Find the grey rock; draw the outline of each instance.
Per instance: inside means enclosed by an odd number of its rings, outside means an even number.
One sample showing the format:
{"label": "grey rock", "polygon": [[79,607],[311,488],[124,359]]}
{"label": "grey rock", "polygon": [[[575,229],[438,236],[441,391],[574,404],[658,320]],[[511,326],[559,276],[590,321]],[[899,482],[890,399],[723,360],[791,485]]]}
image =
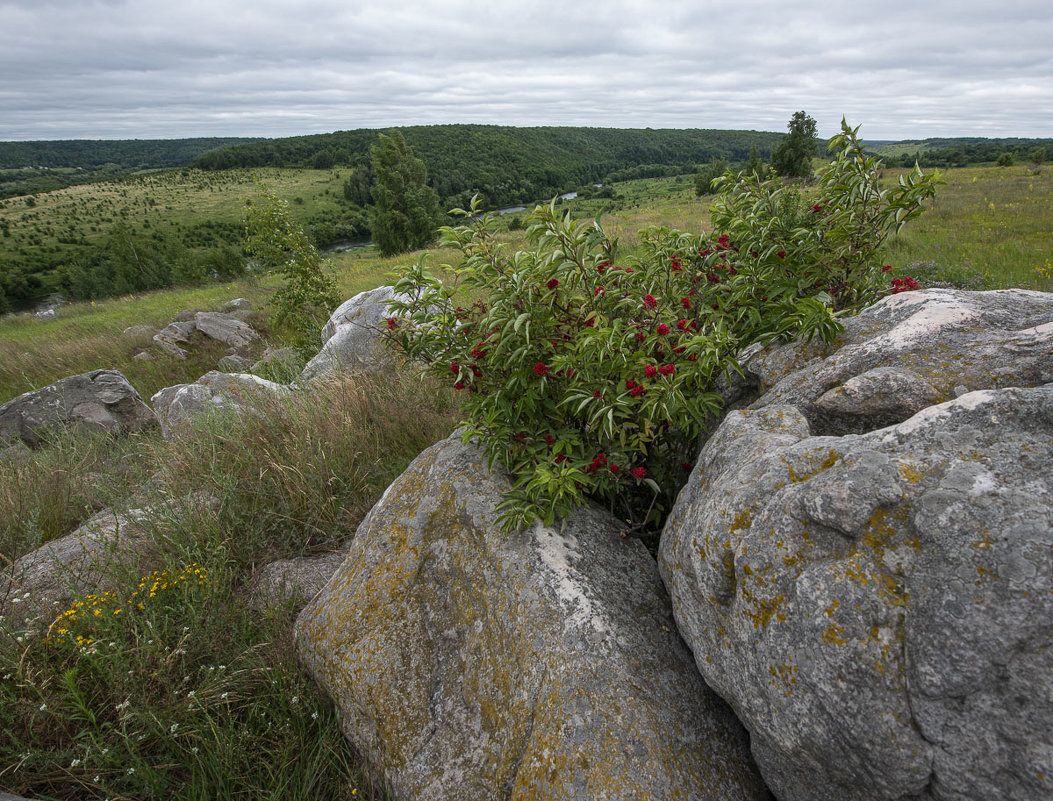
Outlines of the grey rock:
{"label": "grey rock", "polygon": [[347,736],[398,799],[625,799],[768,799],[750,759],[743,730],[725,705],[703,684],[675,630],[654,561],[639,541],[621,538],[618,521],[599,509],[584,509],[572,517],[563,533],[539,526],[511,535],[498,530],[496,505],[510,485],[507,476],[487,473],[485,455],[453,436],[423,452],[389,488],[358,529],[347,560],[298,618],[295,631],[301,658],[317,680],[335,697]]}
{"label": "grey rock", "polygon": [[223,342],[236,350],[248,348],[259,338],[259,334],[245,322],[232,315],[215,312],[198,312],[193,319],[197,329],[210,338]]}
{"label": "grey rock", "polygon": [[190,322],[194,320],[194,318],[199,311],[195,309],[187,309],[180,312],[173,318],[175,322]]}
{"label": "grey rock", "polygon": [[860,433],[900,422],[932,404],[943,402],[969,391],[1014,386],[1037,386],[1053,380],[1053,294],[1021,290],[1002,290],[986,292],[934,289],[891,295],[846,321],[844,333],[832,345],[792,343],[768,348],[747,361],[746,367],[763,393],[750,408],[759,408],[773,404],[789,404],[800,408],[815,434]]}
{"label": "grey rock", "polygon": [[155,528],[169,520],[183,519],[190,515],[204,513],[218,505],[219,500],[203,491],[182,498],[143,508],[117,512],[111,509],[102,510],[72,533],[47,543],[15,560],[11,566],[0,572],[0,613],[16,628],[49,625],[72,599],[88,592],[106,591],[131,570],[142,576],[156,565],[159,553],[153,535]]}
{"label": "grey rock", "polygon": [[194,321],[182,321],[178,320],[166,326],[153,336],[153,340],[162,350],[179,359],[185,359],[188,351],[182,346],[190,344],[190,338],[197,329]]}
{"label": "grey rock", "polygon": [[47,428],[68,425],[77,425],[109,431],[135,432],[158,424],[155,416],[123,374],[115,370],[98,370],[65,378],[46,387],[23,394],[0,407],[0,441],[9,443],[19,441],[34,446],[40,443],[40,435]]}
{"label": "grey rock", "polygon": [[151,403],[162,428],[162,434],[167,439],[172,439],[194,419],[201,415],[220,410],[242,413],[254,407],[263,398],[288,395],[290,390],[283,386],[247,373],[228,374],[217,371],[210,371],[191,384],[184,384],[163,388],[151,398]]}
{"label": "grey rock", "polygon": [[299,601],[299,606],[314,598],[329,580],[347,557],[347,548],[333,552],[310,556],[278,560],[262,567],[252,578],[249,592],[250,606],[259,611],[294,600]]}
{"label": "grey rock", "polygon": [[40,311],[34,313],[34,317],[38,319],[45,320],[55,319],[57,316],[57,312],[51,308]]}
{"label": "grey rock", "polygon": [[384,335],[387,330],[387,319],[391,316],[386,303],[397,295],[391,286],[384,286],[358,294],[340,305],[324,327],[321,336],[323,347],[305,366],[298,380],[302,384],[307,384],[337,373],[345,371],[377,369],[393,363],[395,354],[385,346]]}
{"label": "grey rock", "polygon": [[134,325],[128,327],[123,330],[122,335],[131,338],[141,338],[152,337],[160,331],[157,328],[149,325]]}
{"label": "grey rock", "polygon": [[[1053,573],[1053,383],[1038,387],[979,390],[923,410],[901,423],[860,435],[814,436],[802,411],[784,404],[731,413],[706,445],[662,532],[659,566],[672,597],[677,622],[707,683],[727,699],[751,733],[751,747],[766,781],[780,801],[1028,800],[1053,797]],[[1025,362],[1018,372],[1043,371],[1032,347],[1036,334],[1003,336],[1022,350]],[[961,355],[955,382],[979,379]],[[989,377],[996,369],[976,355]],[[941,390],[943,378],[925,381]]]}
{"label": "grey rock", "polygon": [[231,300],[224,304],[221,310],[225,312],[242,311],[253,311],[254,305],[248,299],[239,297]]}
{"label": "grey rock", "polygon": [[108,509],[98,513],[74,532],[50,542],[16,560],[12,566],[0,573],[0,610],[14,628],[47,625],[59,615],[71,599],[82,593],[109,587],[115,571],[126,570],[148,562],[156,555],[155,547],[145,534],[141,524],[148,518],[149,510],[133,510],[119,515]]}
{"label": "grey rock", "polygon": [[132,357],[134,361],[154,361],[154,356],[150,352],[146,351],[140,351]]}

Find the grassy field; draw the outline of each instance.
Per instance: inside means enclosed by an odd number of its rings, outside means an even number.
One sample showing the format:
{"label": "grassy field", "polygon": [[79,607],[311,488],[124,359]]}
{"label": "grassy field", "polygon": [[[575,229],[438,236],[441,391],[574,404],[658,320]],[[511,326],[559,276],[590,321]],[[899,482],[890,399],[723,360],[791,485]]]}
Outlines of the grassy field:
{"label": "grassy field", "polygon": [[[296,609],[291,604],[260,615],[244,602],[255,570],[270,560],[329,550],[346,540],[386,486],[420,450],[450,432],[458,417],[451,392],[401,372],[378,379],[359,375],[266,407],[264,416],[203,419],[191,436],[165,442],[155,433],[115,438],[62,431],[52,445],[24,457],[0,458],[0,565],[69,532],[101,508],[157,505],[204,490],[217,501],[207,514],[184,503],[177,515],[157,514],[148,525],[158,549],[153,565],[112,571],[112,595],[81,599],[83,616],[63,634],[49,637],[0,626],[0,789],[41,799],[180,798],[383,799],[383,791],[372,785],[341,735],[332,709],[298,667],[290,632]],[[986,288],[1018,286],[1053,291],[1053,169],[1034,174],[1017,167],[949,170],[935,204],[889,248],[895,276],[913,274],[926,284]],[[215,364],[218,348],[181,362],[154,350],[152,362],[132,359],[151,342],[121,335],[131,324],[164,325],[185,309],[214,310],[237,296],[257,305],[250,322],[277,345],[265,306],[277,279],[267,275],[60,307],[54,320],[19,314],[0,317],[0,402],[65,376],[103,367],[119,368],[146,398],[162,387],[195,379]],[[7,201],[0,213],[15,216],[54,208],[70,215],[79,204],[108,214],[115,204],[132,204],[153,226],[190,227],[202,212],[227,221],[240,220],[240,194],[256,192],[249,174],[187,174],[141,178],[127,186],[75,187],[39,198],[33,210]],[[628,252],[638,245],[638,230],[657,224],[690,231],[709,227],[708,199],[697,199],[688,177],[622,182],[615,198],[568,201],[563,207],[581,217],[598,217]],[[386,282],[390,271],[420,254],[384,259],[369,248],[333,256],[332,269],[343,298]],[[340,174],[303,170],[274,173],[268,182],[309,215],[340,189]],[[458,254],[435,248],[430,263],[454,262]],[[137,593],[156,582],[158,600],[147,602]],[[501,235],[513,247],[523,242],[522,230]],[[163,188],[151,204],[150,181]]]}

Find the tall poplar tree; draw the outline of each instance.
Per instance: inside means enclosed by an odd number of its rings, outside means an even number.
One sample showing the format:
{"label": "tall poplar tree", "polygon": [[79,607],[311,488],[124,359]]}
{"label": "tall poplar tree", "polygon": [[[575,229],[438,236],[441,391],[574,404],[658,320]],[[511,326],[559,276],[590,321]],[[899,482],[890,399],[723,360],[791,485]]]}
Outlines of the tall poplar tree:
{"label": "tall poplar tree", "polygon": [[789,134],[783,139],[772,153],[771,167],[780,176],[808,178],[813,174],[811,162],[817,151],[817,122],[804,111],[799,111],[794,113],[788,124]]}
{"label": "tall poplar tree", "polygon": [[392,255],[424,247],[430,243],[440,222],[439,199],[434,189],[427,185],[427,175],[424,162],[413,156],[400,131],[379,135],[379,144],[371,147],[371,161],[375,179],[371,192],[374,203],[370,216],[372,238],[383,255]]}

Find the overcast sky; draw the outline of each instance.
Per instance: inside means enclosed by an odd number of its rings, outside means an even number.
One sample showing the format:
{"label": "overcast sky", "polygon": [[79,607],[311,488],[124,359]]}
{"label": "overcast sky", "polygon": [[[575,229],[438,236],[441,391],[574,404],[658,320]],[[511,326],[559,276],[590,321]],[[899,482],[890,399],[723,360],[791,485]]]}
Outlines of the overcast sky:
{"label": "overcast sky", "polygon": [[771,0],[636,2],[629,0],[490,0],[0,0],[0,140],[79,138],[172,138],[196,136],[282,136],[401,125],[462,122],[526,125],[784,130],[791,113],[802,108],[818,121],[821,136],[830,136],[845,115],[868,140],[971,135],[1053,137],[1053,2],[1049,0],[886,0],[872,3]]}

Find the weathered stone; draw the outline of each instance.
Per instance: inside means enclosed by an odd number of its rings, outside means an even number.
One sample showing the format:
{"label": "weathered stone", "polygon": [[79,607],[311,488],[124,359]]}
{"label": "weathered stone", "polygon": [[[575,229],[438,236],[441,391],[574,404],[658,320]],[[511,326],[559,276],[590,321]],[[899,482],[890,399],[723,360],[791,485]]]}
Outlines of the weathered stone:
{"label": "weathered stone", "polygon": [[640,542],[620,537],[618,521],[598,509],[584,509],[572,517],[563,533],[539,526],[513,535],[499,532],[495,507],[510,484],[506,476],[487,473],[485,456],[455,436],[426,450],[388,490],[358,529],[347,561],[297,619],[296,634],[301,656],[313,675],[338,701],[345,733],[399,799],[575,799],[644,800],[649,799],[759,799],[769,797],[750,761],[743,731],[726,706],[704,686],[676,632],[654,562]]}
{"label": "weathered stone", "polygon": [[140,351],[132,357],[134,361],[153,361],[154,359],[153,355],[147,351]]}
{"label": "weathered stone", "polygon": [[190,344],[190,337],[198,329],[193,321],[181,321],[177,320],[162,329],[153,336],[153,340],[162,350],[179,359],[185,359],[187,355],[187,350],[181,346]]}
{"label": "weathered stone", "polygon": [[383,334],[386,330],[386,320],[391,316],[386,303],[397,295],[391,286],[384,286],[358,294],[340,305],[324,327],[321,336],[323,346],[317,355],[308,362],[298,379],[299,383],[306,384],[342,371],[376,369],[393,362],[394,354],[386,345]]}
{"label": "weathered stone", "polygon": [[[768,785],[781,801],[890,801],[894,799],[1014,801],[1053,797],[1053,501],[1053,383],[1038,387],[975,391],[924,410],[898,425],[855,436],[811,436],[807,419],[793,406],[774,405],[729,415],[705,447],[665,526],[659,567],[671,593],[678,625],[709,685],[729,701],[751,733],[751,747]],[[975,381],[981,364],[994,384],[1005,376],[979,353],[972,364],[962,355],[954,357],[958,381]],[[1044,373],[1032,344],[1040,334],[1004,335],[1025,357],[1019,373]],[[925,381],[943,393],[944,378]]]}
{"label": "weathered stone", "polygon": [[860,433],[901,422],[931,404],[947,401],[966,391],[1014,386],[1036,386],[1053,380],[1053,294],[1021,290],[978,292],[935,289],[890,295],[844,323],[846,331],[831,345],[793,343],[768,348],[747,361],[746,370],[756,379],[763,394],[750,408],[759,408],[773,404],[791,404],[801,409],[816,434]]}
{"label": "weathered stone", "polygon": [[245,322],[232,315],[215,312],[198,312],[193,319],[198,331],[211,338],[220,341],[237,350],[248,348],[259,338],[259,334]]}
{"label": "weathered stone", "polygon": [[88,373],[68,377],[46,387],[23,394],[0,407],[0,441],[7,442],[21,441],[33,446],[39,444],[41,432],[48,428],[72,424],[110,431],[133,432],[158,424],[154,414],[123,375],[117,370],[97,370]]}
{"label": "weathered stone", "polygon": [[345,549],[313,556],[278,560],[262,567],[253,577],[250,584],[249,597],[251,607],[259,611],[298,599],[302,605],[316,596],[347,557],[348,553]]}
{"label": "weathered stone", "polygon": [[178,313],[174,318],[174,322],[191,322],[199,311],[195,309],[187,309]]}
{"label": "weathered stone", "polygon": [[290,347],[274,348],[267,348],[262,356],[250,369],[252,373],[273,378],[280,377],[287,382],[296,376],[300,370],[301,361],[296,349]]}
{"label": "weathered stone", "polygon": [[247,373],[224,373],[217,371],[210,371],[191,384],[184,384],[163,388],[150,399],[161,426],[163,436],[167,439],[173,438],[179,430],[194,418],[210,411],[223,410],[243,412],[254,407],[260,398],[289,395],[290,390],[283,386]]}
{"label": "weathered stone", "polygon": [[122,335],[129,338],[143,338],[152,337],[160,331],[156,327],[147,325],[134,325],[128,327],[123,330]]}
{"label": "weathered stone", "polygon": [[222,306],[222,311],[226,312],[241,311],[252,311],[254,307],[251,301],[245,298],[239,298],[241,297],[230,300]]}
{"label": "weathered stone", "polygon": [[141,523],[147,518],[148,510],[132,510],[119,516],[108,508],[97,514],[74,532],[50,542],[16,560],[12,566],[0,573],[0,609],[14,628],[51,623],[73,596],[99,588],[105,588],[113,570],[125,569],[148,559],[155,553],[153,544],[143,534]]}
{"label": "weathered stone", "polygon": [[108,590],[130,571],[142,574],[151,569],[158,557],[158,549],[150,533],[154,525],[165,518],[183,518],[190,514],[199,514],[218,505],[218,499],[200,491],[186,497],[150,507],[117,513],[110,509],[102,510],[72,533],[47,543],[15,560],[12,565],[0,573],[0,613],[16,628],[50,624],[72,599],[85,593]]}

